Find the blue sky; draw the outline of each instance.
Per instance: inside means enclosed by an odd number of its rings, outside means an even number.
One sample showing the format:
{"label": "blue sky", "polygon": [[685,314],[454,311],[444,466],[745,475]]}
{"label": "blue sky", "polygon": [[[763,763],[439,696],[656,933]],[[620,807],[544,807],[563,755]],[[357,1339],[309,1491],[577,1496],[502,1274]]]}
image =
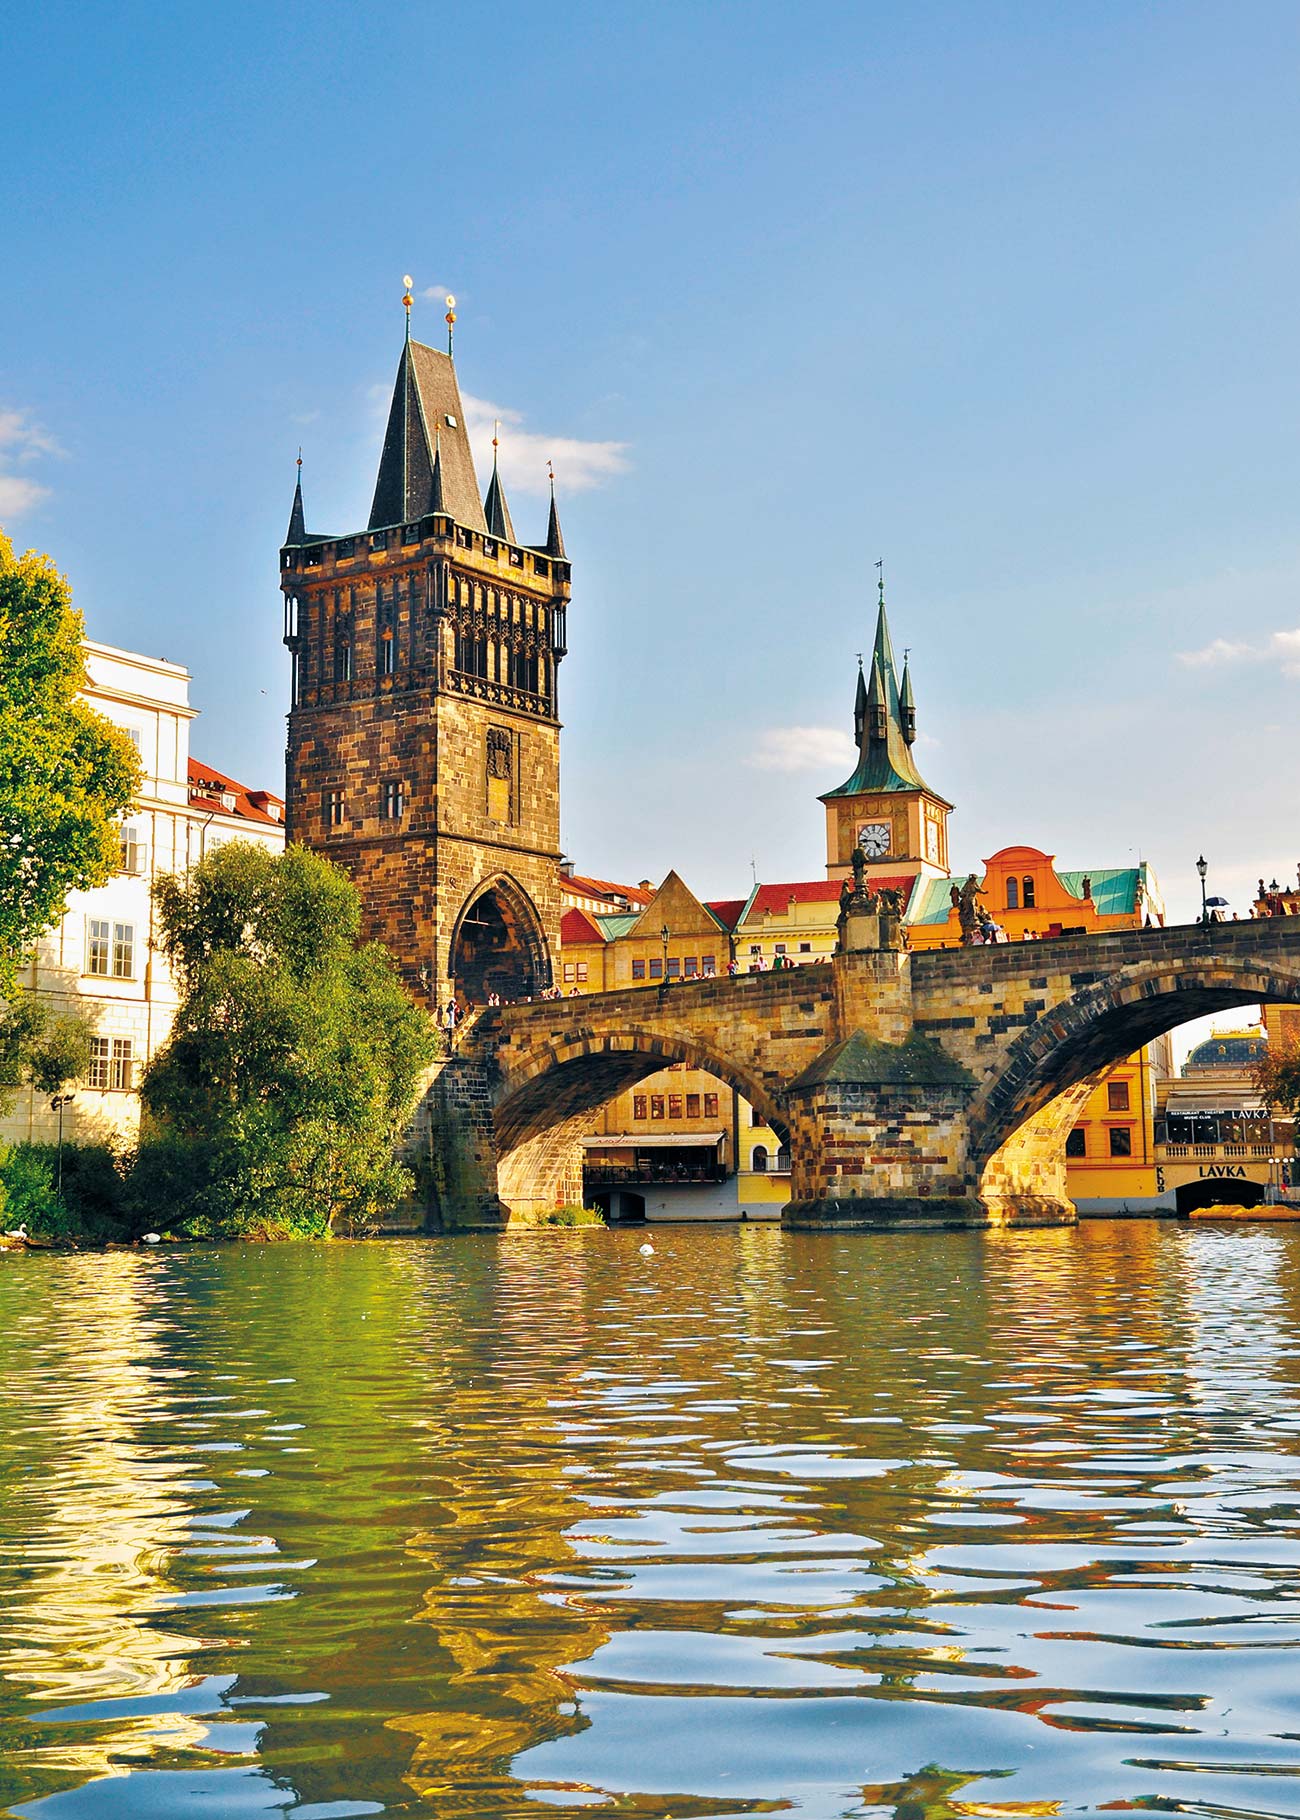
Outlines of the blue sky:
{"label": "blue sky", "polygon": [[195,750],[255,785],[280,780],[287,671],[275,578],[300,442],[310,524],[341,533],[364,524],[402,326],[401,274],[417,279],[416,333],[438,342],[444,288],[458,296],[457,368],[482,422],[503,415],[503,467],[520,536],[542,535],[545,455],[554,453],[575,591],[564,672],[564,844],[583,870],[657,879],[673,864],[703,894],[822,871],[822,791],[847,775],[855,654],[871,636],[876,558],[884,558],[895,644],[911,646],[926,776],[953,801],[952,856],[963,869],[1012,841],[1040,845],[1075,869],[1152,860],[1175,915],[1198,905],[1194,858],[1204,849],[1215,885],[1243,911],[1257,875],[1295,877],[1300,770],[1300,398],[1300,11],[1282,4],[519,6],[327,4],[9,9],[0,162],[6,277],[0,289],[0,523],[68,569],[92,636],[185,662],[194,672]]}

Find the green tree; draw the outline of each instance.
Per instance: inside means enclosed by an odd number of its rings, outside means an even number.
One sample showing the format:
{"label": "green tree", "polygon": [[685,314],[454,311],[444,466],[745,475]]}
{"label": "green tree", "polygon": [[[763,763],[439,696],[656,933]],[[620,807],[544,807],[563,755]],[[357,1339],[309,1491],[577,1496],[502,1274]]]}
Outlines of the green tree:
{"label": "green tree", "polygon": [[12,994],[16,966],[40,934],[61,916],[68,891],[102,885],[118,866],[120,834],[115,820],[131,801],[139,780],[139,763],[129,737],[88,706],[77,694],[84,680],[81,616],[72,609],[69,585],[48,558],[31,551],[16,558],[11,542],[0,532],[0,995]]}
{"label": "green tree", "polygon": [[343,871],[300,846],[276,856],[250,843],[232,843],[216,851],[184,878],[164,878],[155,885],[159,945],[174,969],[182,996],[171,1038],[147,1070],[141,1092],[150,1120],[132,1179],[142,1216],[196,1236],[324,1234],[340,1221],[366,1223],[410,1191],[410,1175],[394,1160],[394,1145],[411,1110],[420,1073],[438,1050],[435,1026],[407,997],[388,953],[377,945],[359,945],[360,907],[355,888]]}
{"label": "green tree", "polygon": [[0,1112],[8,1109],[18,1088],[30,1082],[42,1094],[53,1095],[89,1070],[91,1025],[81,1014],[51,1011],[37,996],[17,992],[0,1009]]}
{"label": "green tree", "polygon": [[1279,1106],[1293,1117],[1300,1117],[1300,1045],[1293,1042],[1265,1052],[1255,1068],[1255,1080],[1266,1100]]}

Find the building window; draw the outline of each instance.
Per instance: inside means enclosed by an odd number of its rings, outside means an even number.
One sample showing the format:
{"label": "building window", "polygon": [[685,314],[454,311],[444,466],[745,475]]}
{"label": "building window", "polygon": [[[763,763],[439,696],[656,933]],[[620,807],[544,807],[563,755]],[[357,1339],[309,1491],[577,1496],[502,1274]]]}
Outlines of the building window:
{"label": "building window", "polygon": [[1108,1110],[1113,1112],[1130,1110],[1130,1096],[1129,1083],[1125,1081],[1109,1081],[1107,1085]]}
{"label": "building window", "polygon": [[342,827],[344,819],[344,796],[341,790],[331,790],[326,792],[324,797],[325,819],[327,826],[333,828]]}
{"label": "building window", "polygon": [[579,961],[576,965],[577,969],[577,983],[586,983],[588,979],[588,963]]}
{"label": "building window", "polygon": [[1032,876],[1025,876],[1022,881],[1022,900],[1023,908],[1028,909],[1035,907],[1035,884]]}
{"label": "building window", "polygon": [[382,789],[382,802],[381,813],[385,819],[400,819],[404,812],[404,784],[397,781],[384,782]]}
{"label": "building window", "polygon": [[784,942],[774,944],[774,952],[779,955],[784,955],[787,951],[787,946]]}
{"label": "building window", "polygon": [[758,1145],[753,1148],[751,1160],[752,1171],[756,1173],[766,1173],[768,1165],[768,1152],[765,1146]]}
{"label": "building window", "polygon": [[644,980],[646,976],[646,962],[644,958],[637,959],[633,958],[631,965],[631,977],[635,980]]}
{"label": "building window", "polygon": [[783,1147],[778,1150],[775,1165],[776,1172],[788,1174],[791,1168],[791,1160],[790,1151]]}
{"label": "building window", "polygon": [[716,972],[715,956],[711,954],[703,955],[701,963],[702,973],[703,977],[714,977]]}
{"label": "building window", "polygon": [[699,1119],[701,1111],[701,1102],[699,1093],[687,1093],[685,1097],[685,1110],[687,1119]]}
{"label": "building window", "polygon": [[110,971],[111,929],[108,920],[87,919],[86,958],[85,972],[91,975],[107,977]]}
{"label": "building window", "polygon": [[1019,908],[1019,887],[1017,879],[1009,876],[1006,881],[1006,907],[1013,910]]}
{"label": "building window", "polygon": [[798,951],[803,954],[812,952],[812,946],[810,942],[800,942],[798,946]]}
{"label": "building window", "polygon": [[703,1105],[704,1117],[715,1118],[719,1115],[719,1101],[717,1093],[704,1093],[703,1098]]}
{"label": "building window", "polygon": [[650,1115],[652,1120],[662,1120],[664,1116],[664,1098],[660,1095],[651,1095],[650,1100]]}
{"label": "building window", "polygon": [[575,963],[566,961],[563,965],[563,975],[565,983],[573,983],[575,979]]}
{"label": "building window", "polygon": [[670,1120],[680,1120],[683,1115],[683,1100],[681,1095],[668,1095],[668,1116]]}
{"label": "building window", "polygon": [[1081,1158],[1086,1156],[1086,1136],[1084,1126],[1075,1126],[1066,1137],[1065,1154],[1067,1158]]}
{"label": "building window", "polygon": [[112,959],[112,977],[120,979],[129,979],[134,977],[134,924],[115,922],[113,926]]}
{"label": "building window", "polygon": [[385,632],[380,639],[379,650],[379,673],[383,676],[391,676],[395,670],[395,643],[391,632]]}
{"label": "building window", "polygon": [[102,1091],[131,1091],[133,1084],[133,1056],[131,1039],[91,1038],[91,1058],[86,1084],[90,1089]]}
{"label": "building window", "polygon": [[752,958],[761,956],[761,945],[752,943],[749,947],[749,954]]}
{"label": "building window", "polygon": [[750,1128],[763,1127],[766,1123],[764,1116],[755,1106],[750,1106]]}
{"label": "building window", "polygon": [[663,963],[662,959],[656,957],[649,960],[649,979],[662,979],[663,975]]}
{"label": "building window", "polygon": [[635,1120],[645,1120],[647,1116],[647,1097],[643,1095],[633,1095],[633,1116]]}
{"label": "building window", "polygon": [[685,957],[683,964],[683,972],[685,977],[689,978],[697,976],[698,967],[697,957]]}
{"label": "building window", "polygon": [[147,870],[147,848],[142,836],[142,827],[138,824],[128,824],[122,828],[120,848],[122,871],[133,876],[143,876]]}
{"label": "building window", "polygon": [[677,957],[669,957],[667,964],[667,978],[672,979],[679,978],[681,973],[681,960]]}
{"label": "building window", "polygon": [[1109,1131],[1109,1148],[1111,1157],[1130,1157],[1132,1153],[1132,1132],[1130,1127],[1112,1127]]}

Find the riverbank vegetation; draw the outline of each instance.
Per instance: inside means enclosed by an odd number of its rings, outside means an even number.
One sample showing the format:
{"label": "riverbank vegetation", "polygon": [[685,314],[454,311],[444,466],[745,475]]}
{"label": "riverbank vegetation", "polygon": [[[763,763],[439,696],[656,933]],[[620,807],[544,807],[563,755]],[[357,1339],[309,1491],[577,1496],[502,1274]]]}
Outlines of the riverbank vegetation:
{"label": "riverbank vegetation", "polygon": [[390,955],[380,945],[360,943],[360,898],[345,872],[301,846],[275,856],[252,844],[234,842],[212,853],[185,877],[162,878],[155,887],[159,946],[173,969],[182,995],[171,1037],[145,1072],[141,1091],[146,1120],[129,1182],[129,1203],[159,1229],[194,1238],[322,1236],[341,1225],[366,1227],[412,1191],[411,1175],[395,1158],[395,1147],[412,1109],[420,1075],[438,1051],[435,1026],[405,993]]}

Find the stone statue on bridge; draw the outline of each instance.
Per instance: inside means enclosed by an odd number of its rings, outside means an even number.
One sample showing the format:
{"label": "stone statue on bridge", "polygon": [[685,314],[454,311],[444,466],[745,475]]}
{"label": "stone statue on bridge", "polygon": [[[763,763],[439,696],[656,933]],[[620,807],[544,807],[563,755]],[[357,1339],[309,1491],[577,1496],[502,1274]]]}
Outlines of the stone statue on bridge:
{"label": "stone statue on bridge", "polygon": [[983,894],[975,874],[971,872],[961,889],[954,885],[950,893],[952,902],[958,913],[962,945],[974,945],[981,921],[979,899]]}

